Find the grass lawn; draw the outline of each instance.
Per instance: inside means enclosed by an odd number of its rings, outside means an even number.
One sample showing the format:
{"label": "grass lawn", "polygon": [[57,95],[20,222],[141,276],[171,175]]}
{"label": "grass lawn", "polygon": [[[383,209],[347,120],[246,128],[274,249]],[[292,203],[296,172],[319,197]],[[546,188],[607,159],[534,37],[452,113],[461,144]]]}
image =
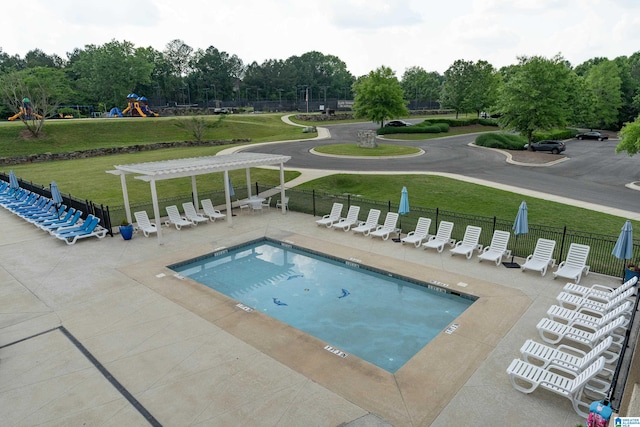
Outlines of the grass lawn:
{"label": "grass lawn", "polygon": [[[43,129],[44,137],[36,140],[22,138],[26,131],[22,122],[0,122],[0,158],[49,152],[54,153],[80,151],[98,147],[117,147],[151,143],[196,140],[190,132],[175,125],[176,121],[192,119],[188,117],[164,118],[127,118],[50,120],[46,122]],[[303,134],[301,128],[287,125],[282,121],[279,114],[202,116],[207,122],[215,122],[221,117],[225,117],[220,127],[205,130],[204,139],[215,140],[250,139],[252,143],[260,142],[308,138],[308,134]]]}
{"label": "grass lawn", "polygon": [[[371,199],[399,201],[401,186],[408,186],[411,205],[440,208],[448,210],[509,219],[515,217],[520,202],[526,199],[529,209],[529,221],[533,224],[545,224],[613,235],[619,233],[625,219],[609,215],[441,177],[423,175],[381,176],[355,175],[335,175],[303,184],[302,188],[324,190],[338,194],[347,193],[357,194]],[[0,157],[51,152],[65,152],[93,148],[192,139],[185,131],[173,125],[170,118],[141,118],[137,119],[94,119],[50,121],[45,126],[46,139],[39,141],[24,141],[18,137],[24,125],[12,122],[0,123]],[[5,166],[1,169],[7,174],[11,168],[22,179],[46,186],[54,179],[63,193],[111,206],[118,206],[123,204],[119,178],[107,173],[114,165],[210,155],[214,155],[227,146],[164,149],[130,154],[51,162]],[[254,142],[306,138],[299,127],[286,126],[277,114],[259,115],[233,115],[228,117],[220,128],[211,129],[206,138],[215,139],[251,138]],[[190,178],[157,182],[159,197],[168,197],[191,193]],[[129,178],[127,182],[131,203],[146,202],[150,199],[149,184]],[[197,177],[198,190],[204,192],[223,189],[222,173]],[[267,185],[279,185],[279,171],[252,169],[252,181]],[[241,170],[230,173],[234,184],[244,183],[245,173]],[[299,172],[285,172],[285,180],[292,180]],[[442,136],[454,135],[455,127],[452,132]],[[214,121],[218,117],[205,116]],[[640,224],[634,223],[635,228],[640,229]]]}
{"label": "grass lawn", "polygon": [[402,146],[387,144],[380,144],[375,148],[364,148],[352,143],[353,144],[334,144],[315,147],[314,150],[320,153],[336,155],[373,157],[376,156],[396,156],[416,154],[420,152],[420,150],[414,147]]}
{"label": "grass lawn", "polygon": [[[566,226],[571,229],[613,235],[618,235],[626,219],[585,209],[548,201],[475,184],[468,183],[444,177],[427,175],[389,175],[337,174],[327,177],[318,179],[302,184],[297,188],[322,190],[338,194],[349,193],[371,199],[399,203],[402,186],[406,186],[409,194],[410,205],[441,209],[484,216],[496,216],[503,219],[515,219],[520,204],[523,200],[527,202],[529,223],[561,227]],[[640,222],[633,221],[633,228],[640,227]]]}

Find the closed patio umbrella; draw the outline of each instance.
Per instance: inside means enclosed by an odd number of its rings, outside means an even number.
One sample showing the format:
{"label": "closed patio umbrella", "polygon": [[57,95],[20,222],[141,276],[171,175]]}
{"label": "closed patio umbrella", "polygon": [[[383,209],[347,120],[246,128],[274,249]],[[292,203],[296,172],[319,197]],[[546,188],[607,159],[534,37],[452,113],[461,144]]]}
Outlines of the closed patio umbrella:
{"label": "closed patio umbrella", "polygon": [[[410,212],[409,202],[408,197],[408,192],[406,186],[403,186],[401,193],[401,199],[400,201],[398,213],[402,216]],[[400,218],[400,229],[402,228],[401,221],[401,217]],[[399,237],[398,239],[392,239],[395,241],[400,241]]]}
{"label": "closed patio umbrella", "polygon": [[10,170],[9,179],[9,186],[12,191],[11,195],[12,195],[17,198],[18,195],[17,190],[20,188],[19,183],[16,176],[15,175],[13,170]]}
{"label": "closed patio umbrella", "polygon": [[[528,209],[525,201],[523,201],[520,206],[515,220],[512,228],[515,236],[516,236],[516,242],[515,246],[517,246],[517,240],[519,235],[526,234],[528,233]],[[519,264],[514,262],[514,255],[512,252],[512,260],[508,263],[506,262],[502,264],[508,268],[518,268],[521,266]]]}
{"label": "closed patio umbrella", "polygon": [[61,194],[57,185],[55,181],[52,181],[50,185],[51,197],[53,201],[57,208],[61,208],[60,207],[63,201]]}
{"label": "closed patio umbrella", "polygon": [[[627,220],[623,226],[620,234],[612,251],[612,255],[619,259],[624,260],[630,260],[633,256],[633,234],[631,220]],[[626,268],[626,261],[625,263],[625,267],[623,270],[623,275],[625,274]],[[626,281],[627,277],[623,276]]]}

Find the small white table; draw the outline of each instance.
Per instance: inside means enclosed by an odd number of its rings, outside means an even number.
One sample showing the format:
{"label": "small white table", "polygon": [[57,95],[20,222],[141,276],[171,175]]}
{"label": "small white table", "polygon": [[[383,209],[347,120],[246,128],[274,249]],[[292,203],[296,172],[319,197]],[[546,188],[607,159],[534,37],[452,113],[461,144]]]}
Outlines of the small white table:
{"label": "small white table", "polygon": [[246,200],[250,207],[253,212],[258,211],[262,212],[262,204],[266,199],[257,196],[253,196]]}

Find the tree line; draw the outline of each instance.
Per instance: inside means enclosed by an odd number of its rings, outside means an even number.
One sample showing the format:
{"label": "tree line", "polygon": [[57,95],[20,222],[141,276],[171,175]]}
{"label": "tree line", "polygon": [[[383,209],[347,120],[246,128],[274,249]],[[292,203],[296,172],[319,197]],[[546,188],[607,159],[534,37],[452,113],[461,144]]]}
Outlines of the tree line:
{"label": "tree line", "polygon": [[[113,40],[102,45],[87,45],[69,52],[64,59],[37,49],[28,52],[23,58],[0,51],[0,76],[3,94],[0,116],[5,117],[18,111],[24,93],[46,94],[46,101],[33,106],[34,110],[49,114],[46,105],[93,105],[98,111],[107,111],[114,106],[123,106],[127,94],[135,92],[146,96],[153,106],[168,103],[215,106],[217,101],[235,101],[240,102],[263,101],[296,102],[302,100],[355,99],[354,88],[367,86],[357,83],[368,76],[355,77],[347,69],[345,62],[335,56],[313,51],[284,59],[269,59],[260,64],[256,62],[245,64],[238,56],[211,47],[195,50],[180,40],[170,41],[162,52],[150,47],[137,47],[131,42]],[[628,57],[622,56],[612,59],[597,57],[574,67],[559,55],[553,58],[529,57],[517,58],[519,63],[498,69],[485,61],[456,60],[443,74],[416,66],[406,69],[398,80],[385,66],[385,76],[396,80],[401,89],[400,98],[405,105],[435,102],[458,113],[501,115],[508,111],[519,111],[520,119],[514,114],[508,115],[509,123],[528,132],[522,121],[530,122],[532,117],[537,117],[535,128],[564,123],[590,128],[619,129],[624,123],[634,120],[640,110],[640,51]]]}

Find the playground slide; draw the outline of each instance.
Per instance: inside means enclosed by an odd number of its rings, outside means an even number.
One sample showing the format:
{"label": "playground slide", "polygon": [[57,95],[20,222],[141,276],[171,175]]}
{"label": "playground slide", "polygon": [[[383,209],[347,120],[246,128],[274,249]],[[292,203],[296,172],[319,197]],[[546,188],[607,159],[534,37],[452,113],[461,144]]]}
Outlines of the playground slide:
{"label": "playground slide", "polygon": [[15,115],[8,118],[9,121],[13,121],[19,118],[22,114],[21,112],[16,114]]}
{"label": "playground slide", "polygon": [[134,106],[135,110],[137,111],[141,118],[142,117],[147,117],[147,116],[141,109],[138,103],[135,103]]}

